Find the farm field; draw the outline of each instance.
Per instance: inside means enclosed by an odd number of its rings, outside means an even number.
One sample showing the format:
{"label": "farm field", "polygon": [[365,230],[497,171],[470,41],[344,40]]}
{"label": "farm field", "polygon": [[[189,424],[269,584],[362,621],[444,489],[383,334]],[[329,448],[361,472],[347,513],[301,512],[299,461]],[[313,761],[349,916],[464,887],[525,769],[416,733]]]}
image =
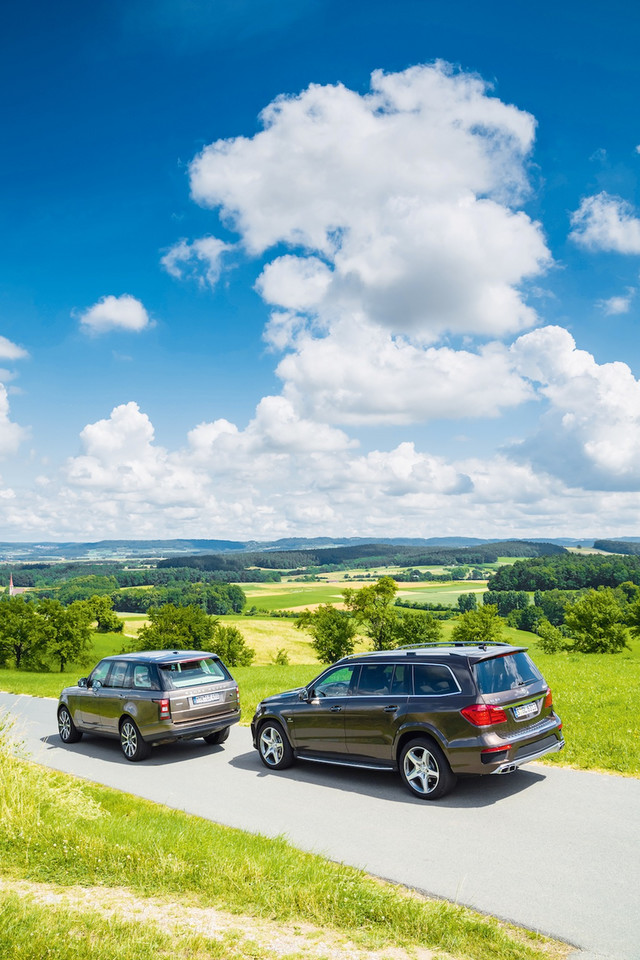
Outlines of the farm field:
{"label": "farm field", "polygon": [[[342,604],[342,591],[349,587],[359,588],[375,581],[350,579],[339,581],[304,583],[292,581],[268,584],[241,584],[247,596],[247,609],[255,606],[259,609],[270,610],[287,610],[300,611],[323,603]],[[434,583],[430,581],[418,581],[410,583],[399,583],[397,597],[418,602],[442,603],[456,607],[459,594],[472,592],[480,595],[487,590],[486,581],[453,581],[449,583]]]}
{"label": "farm field", "polygon": [[[640,737],[631,706],[640,700],[640,641],[630,640],[630,649],[615,655],[544,654],[538,647],[535,635],[505,626],[503,637],[512,643],[528,647],[552,688],[556,708],[563,720],[567,747],[564,751],[549,758],[547,762],[640,776]],[[249,722],[258,701],[265,696],[306,683],[322,669],[310,644],[309,634],[294,627],[294,619],[232,615],[219,618],[222,622],[236,626],[257,655],[253,666],[231,670],[241,686],[243,723]],[[61,689],[87,673],[87,666],[70,664],[63,673],[40,673],[2,669],[0,673],[0,690],[57,698]],[[319,602],[331,602],[332,597],[339,596],[342,585],[311,583],[285,584],[264,584],[250,591],[249,608],[259,593],[270,600],[272,610],[282,609],[293,601],[301,609]],[[421,583],[401,585],[401,596],[423,602],[441,602],[447,596],[453,606],[460,592],[483,591],[483,583],[435,584]],[[130,638],[121,634],[95,634],[90,667],[103,656],[121,651]],[[146,620],[143,614],[125,614],[126,635],[133,636]],[[279,650],[285,650],[289,658],[289,666],[277,666],[272,662]],[[450,637],[456,620],[442,621],[443,639]],[[360,637],[355,651],[367,649],[368,639]]]}

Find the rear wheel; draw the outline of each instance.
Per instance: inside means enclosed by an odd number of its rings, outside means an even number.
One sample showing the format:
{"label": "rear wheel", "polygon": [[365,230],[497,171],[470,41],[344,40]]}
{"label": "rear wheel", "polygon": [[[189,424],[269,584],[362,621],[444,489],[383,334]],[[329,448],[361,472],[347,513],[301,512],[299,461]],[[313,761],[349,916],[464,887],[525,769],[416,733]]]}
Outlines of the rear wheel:
{"label": "rear wheel", "polygon": [[290,767],[294,761],[293,751],[280,724],[274,721],[267,721],[259,730],[258,747],[261,760],[267,768],[279,770]]}
{"label": "rear wheel", "polygon": [[150,754],[150,747],[143,739],[134,721],[130,717],[125,717],[122,721],[120,727],[120,738],[122,750],[127,760],[134,761],[139,761],[144,759]]}
{"label": "rear wheel", "polygon": [[62,706],[58,713],[58,724],[60,739],[66,744],[71,744],[79,741],[82,737],[82,732],[78,730],[74,723],[70,713],[66,706]]}
{"label": "rear wheel", "polygon": [[203,738],[206,743],[213,745],[225,742],[229,738],[230,727],[227,727],[205,736]]}
{"label": "rear wheel", "polygon": [[436,800],[452,790],[455,785],[457,779],[451,770],[450,766],[441,748],[434,742],[426,738],[418,738],[407,743],[401,751],[400,760],[400,774],[405,784],[413,795],[425,800]]}

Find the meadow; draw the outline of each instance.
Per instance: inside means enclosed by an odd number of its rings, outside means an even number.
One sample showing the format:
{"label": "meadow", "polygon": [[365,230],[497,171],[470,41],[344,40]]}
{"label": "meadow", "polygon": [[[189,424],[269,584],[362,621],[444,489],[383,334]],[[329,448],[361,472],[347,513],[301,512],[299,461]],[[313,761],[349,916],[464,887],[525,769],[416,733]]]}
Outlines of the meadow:
{"label": "meadow", "polygon": [[[451,903],[426,898],[367,875],[362,871],[296,850],[283,838],[269,838],[229,828],[136,797],[39,767],[17,757],[0,719],[0,956],[21,960],[80,960],[89,955],[100,960],[149,960],[168,956],[180,960],[267,960],[272,957],[359,960],[387,957],[414,959],[419,949],[432,949],[443,960],[560,960],[568,953],[566,946]],[[281,951],[271,947],[287,939],[291,947]]]}
{"label": "meadow", "polygon": [[[535,635],[505,626],[504,638],[512,643],[527,647],[552,688],[555,708],[564,721],[565,750],[546,759],[548,763],[640,776],[640,737],[633,704],[640,702],[640,641],[629,640],[630,648],[617,655],[593,654],[545,654],[539,649]],[[235,615],[219,618],[224,622],[238,627],[249,645],[257,652],[251,667],[236,667],[232,671],[240,686],[243,724],[249,723],[259,700],[270,694],[304,685],[323,669],[310,644],[309,634],[296,628],[294,619]],[[345,583],[289,583],[248,585],[248,609],[260,597],[268,599],[271,610],[300,608],[338,599]],[[62,687],[71,684],[88,671],[86,666],[70,664],[63,674],[0,670],[0,690],[57,698]],[[453,606],[460,592],[483,591],[484,585],[479,582],[441,584],[420,583],[400,584],[399,595],[422,601],[437,596],[450,598]],[[105,655],[120,652],[130,639],[119,634],[95,634],[91,666]],[[125,633],[132,637],[146,621],[144,615],[125,614]],[[448,639],[456,620],[442,621],[443,637]],[[277,665],[273,662],[278,652],[286,651],[289,665]],[[368,639],[359,636],[355,651],[368,649]]]}

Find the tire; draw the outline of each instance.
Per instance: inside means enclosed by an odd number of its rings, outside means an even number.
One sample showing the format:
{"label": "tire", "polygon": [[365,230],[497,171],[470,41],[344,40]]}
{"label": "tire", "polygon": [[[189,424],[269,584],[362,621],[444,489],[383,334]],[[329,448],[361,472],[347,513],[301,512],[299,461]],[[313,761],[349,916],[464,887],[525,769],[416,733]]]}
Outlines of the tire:
{"label": "tire", "polygon": [[230,727],[227,727],[203,737],[203,740],[210,745],[222,744],[228,739],[230,731]]}
{"label": "tire", "polygon": [[258,738],[258,750],[263,764],[271,770],[281,770],[290,767],[294,762],[294,753],[280,724],[275,721],[268,721],[260,727]]}
{"label": "tire", "polygon": [[452,790],[457,779],[440,747],[432,740],[425,738],[417,738],[407,743],[401,751],[399,766],[401,777],[405,785],[413,795],[423,800],[437,800]]}
{"label": "tire", "polygon": [[72,744],[81,740],[82,736],[82,732],[77,729],[69,711],[66,706],[62,706],[58,712],[58,727],[61,740],[66,744]]}
{"label": "tire", "polygon": [[123,753],[126,759],[133,762],[145,759],[150,753],[150,746],[144,741],[136,724],[130,717],[126,717],[121,721],[120,728],[120,740]]}

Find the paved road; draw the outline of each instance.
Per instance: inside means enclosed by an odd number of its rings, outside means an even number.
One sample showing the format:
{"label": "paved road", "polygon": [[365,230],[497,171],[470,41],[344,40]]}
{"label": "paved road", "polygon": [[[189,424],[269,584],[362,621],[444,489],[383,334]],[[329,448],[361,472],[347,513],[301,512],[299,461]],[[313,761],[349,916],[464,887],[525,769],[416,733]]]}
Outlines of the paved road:
{"label": "paved road", "polygon": [[222,823],[271,836],[286,834],[294,845],[362,868],[371,873],[477,909],[567,941],[581,949],[580,960],[640,960],[640,780],[530,764],[512,776],[463,779],[451,795],[436,803],[425,803],[411,797],[393,775],[303,763],[276,775],[265,770],[251,744],[248,728],[234,727],[225,747],[208,747],[202,740],[158,748],[145,763],[133,764],[123,759],[118,742],[87,737],[72,747],[64,747],[56,734],[55,701],[0,693],[0,706],[18,716],[18,729],[36,761]]}

